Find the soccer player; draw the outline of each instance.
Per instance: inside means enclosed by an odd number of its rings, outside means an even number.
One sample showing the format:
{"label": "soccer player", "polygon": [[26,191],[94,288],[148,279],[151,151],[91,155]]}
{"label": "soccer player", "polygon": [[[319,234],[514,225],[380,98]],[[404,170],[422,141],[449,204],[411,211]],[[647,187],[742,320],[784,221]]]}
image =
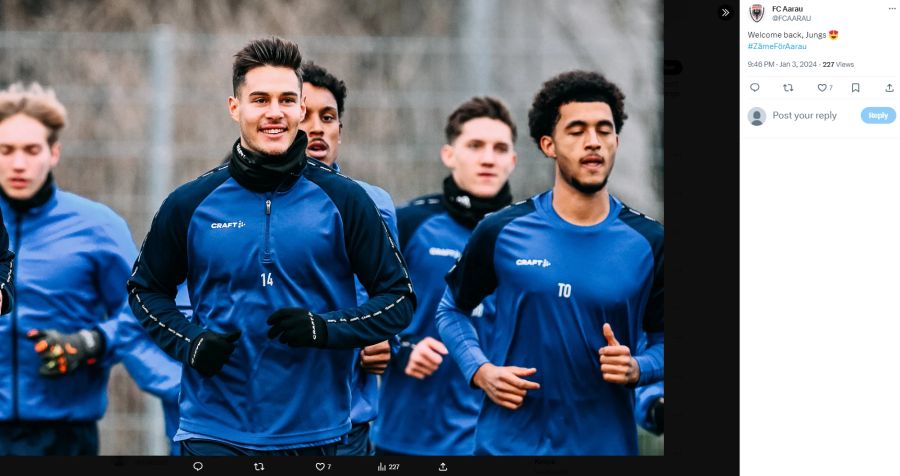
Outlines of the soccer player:
{"label": "soccer player", "polygon": [[109,208],[58,188],[51,174],[60,157],[59,135],[66,122],[66,110],[52,91],[36,84],[27,88],[16,83],[0,93],[0,206],[6,227],[12,231],[12,244],[17,256],[13,275],[19,292],[13,305],[10,319],[0,320],[0,334],[8,344],[0,346],[0,358],[10,364],[0,371],[0,455],[96,455],[99,448],[97,422],[105,412],[109,368],[121,359],[138,386],[170,402],[177,401],[179,367],[152,343],[129,310],[124,285],[137,252],[125,221]]}
{"label": "soccer player", "polygon": [[[483,219],[475,230],[459,261],[446,277],[448,285],[437,312],[438,330],[467,380],[486,393],[476,427],[476,454],[519,455],[637,455],[633,386],[659,381],[663,375],[663,231],[662,225],[627,206],[608,192],[608,180],[614,166],[621,128],[626,117],[622,91],[598,73],[573,70],[546,81],[535,97],[529,115],[530,134],[543,154],[555,161],[554,188]],[[485,297],[496,293],[496,319],[488,332],[477,334],[468,315]],[[648,334],[648,347],[642,355],[631,355],[642,330]]]}
{"label": "soccer player", "polygon": [[[308,137],[307,155],[340,172],[337,162],[343,124],[344,108],[347,92],[346,84],[322,67],[311,62],[302,64],[303,78],[303,92],[306,115],[299,125]],[[351,419],[352,427],[346,441],[337,447],[337,456],[369,456],[375,453],[369,437],[370,425],[377,415],[378,401],[378,383],[376,375],[382,374],[387,366],[391,356],[391,347],[387,340],[376,344],[362,348],[354,358],[353,373],[351,381]],[[357,180],[377,206],[382,217],[396,242],[396,212],[390,195],[379,187]],[[360,282],[356,279],[357,301],[361,304],[368,300],[368,296]]]}
{"label": "soccer player", "polygon": [[[234,96],[228,98],[230,116],[239,124],[240,138],[233,143],[231,161],[178,188],[166,199],[154,219],[128,283],[130,303],[150,336],[169,354],[184,364],[180,405],[180,426],[176,436],[184,455],[334,455],[338,441],[350,431],[350,382],[355,349],[385,341],[408,325],[416,302],[404,263],[371,199],[358,184],[319,162],[306,160],[307,137],[298,126],[303,119],[301,57],[298,45],[278,38],[253,40],[235,55],[232,81]],[[175,304],[177,286],[186,279],[193,311],[189,322]],[[357,306],[353,276],[358,277],[371,298]]]}
{"label": "soccer player", "polygon": [[[419,297],[419,303],[411,325],[401,334],[402,355],[409,358],[394,360],[382,382],[379,417],[375,424],[375,436],[378,452],[384,454],[442,455],[471,455],[474,450],[475,424],[480,406],[481,392],[472,388],[457,366],[450,362],[435,325],[435,312],[446,285],[443,277],[460,255],[473,230],[486,214],[499,210],[512,202],[508,179],[516,164],[517,158],[514,148],[516,127],[507,108],[500,100],[492,97],[474,97],[461,104],[449,115],[445,128],[446,144],[441,147],[440,157],[451,174],[443,180],[443,192],[418,198],[398,211],[401,249],[409,264],[410,274]],[[473,321],[480,326],[488,325],[493,318],[493,298],[488,298],[471,312]]]}

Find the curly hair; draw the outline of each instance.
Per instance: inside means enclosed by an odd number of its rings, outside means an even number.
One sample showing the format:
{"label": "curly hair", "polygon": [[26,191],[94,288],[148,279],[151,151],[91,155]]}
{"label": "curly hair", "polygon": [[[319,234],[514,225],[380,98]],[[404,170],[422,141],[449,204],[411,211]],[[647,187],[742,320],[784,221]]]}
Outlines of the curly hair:
{"label": "curly hair", "polygon": [[0,123],[14,115],[21,113],[33,118],[40,122],[47,128],[48,134],[47,143],[53,145],[58,141],[60,130],[66,125],[66,109],[60,102],[52,89],[43,87],[36,82],[26,87],[21,83],[15,83],[0,92]]}
{"label": "curly hair", "polygon": [[500,121],[509,126],[511,131],[512,141],[515,142],[517,134],[516,126],[507,107],[500,99],[489,96],[482,97],[473,97],[463,103],[452,112],[448,117],[445,129],[446,143],[451,144],[455,139],[461,135],[464,124],[471,120],[484,117]]}
{"label": "curly hair", "polygon": [[343,120],[344,103],[348,91],[345,82],[339,79],[324,68],[312,62],[303,62],[302,67],[303,81],[311,84],[317,87],[326,89],[333,95],[336,100],[339,120]]}
{"label": "curly hair", "polygon": [[560,109],[563,105],[573,102],[603,102],[608,104],[612,110],[614,126],[617,133],[621,132],[624,122],[628,117],[624,110],[624,95],[617,85],[609,81],[599,73],[580,70],[576,70],[560,74],[543,83],[541,90],[535,95],[528,117],[530,134],[540,149],[540,139],[544,136],[552,136],[553,130],[560,118]]}

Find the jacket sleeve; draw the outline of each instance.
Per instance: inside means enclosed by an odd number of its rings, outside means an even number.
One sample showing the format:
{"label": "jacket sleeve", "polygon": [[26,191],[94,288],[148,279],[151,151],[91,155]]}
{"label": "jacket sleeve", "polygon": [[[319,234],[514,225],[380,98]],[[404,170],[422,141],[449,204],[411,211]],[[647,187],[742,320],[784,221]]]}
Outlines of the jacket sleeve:
{"label": "jacket sleeve", "polygon": [[[397,228],[396,210],[387,193],[380,189],[377,189],[384,195],[377,201],[376,196],[369,192],[371,197],[378,207],[382,219],[386,224],[396,243],[398,233]],[[354,279],[357,292],[357,304],[360,305],[368,301],[368,294],[360,282],[358,278]],[[392,355],[395,355],[401,350],[399,336],[395,335],[388,339]],[[358,352],[355,357],[358,359]]]}
{"label": "jacket sleeve", "polygon": [[653,402],[660,398],[664,397],[664,382],[661,381],[654,384],[639,387],[635,389],[635,417],[636,423],[646,430],[656,434],[661,434],[652,418],[649,411]]}
{"label": "jacket sleeve", "polygon": [[114,216],[102,226],[101,232],[94,237],[94,252],[90,255],[94,262],[96,293],[103,306],[104,314],[97,327],[104,336],[105,348],[101,362],[109,366],[121,360],[120,355],[128,350],[128,344],[121,339],[120,327],[123,320],[135,320],[127,309],[127,293],[125,284],[130,274],[132,264],[137,253],[129,228],[121,217]]}
{"label": "jacket sleeve", "polygon": [[[378,192],[374,192],[366,190],[377,206],[381,217],[387,226],[396,244],[398,235],[397,226],[396,210],[387,193],[380,189],[377,189]],[[365,289],[357,278],[355,282],[357,293],[357,304],[364,304],[368,299],[368,295]],[[380,195],[375,195],[377,193]]]}
{"label": "jacket sleeve", "polygon": [[131,277],[127,283],[130,307],[152,340],[170,356],[182,363],[188,363],[191,344],[205,329],[192,323],[178,310],[175,301],[178,284],[185,280],[187,271],[187,228],[194,208],[183,203],[177,190],[165,200],[154,218],[141,250],[134,264]]}
{"label": "jacket sleeve", "polygon": [[637,362],[640,369],[639,379],[636,385],[646,385],[661,381],[664,377],[664,336],[663,332],[647,333],[647,346],[645,350],[634,357]]}
{"label": "jacket sleeve", "polygon": [[[182,374],[182,365],[167,355],[147,337],[138,339],[134,344],[131,351],[126,354],[121,361],[130,375],[140,389],[159,398],[166,404],[177,404]],[[144,333],[143,329],[139,330]]]}
{"label": "jacket sleeve", "polygon": [[109,322],[114,325],[101,324],[100,329],[107,343],[115,342],[106,358],[112,363],[122,363],[139,388],[169,403],[177,403],[181,377],[181,365],[163,352],[149,337],[147,333],[138,322],[127,303],[124,303],[118,318]]}
{"label": "jacket sleeve", "polygon": [[654,256],[654,268],[651,289],[645,309],[642,322],[643,329],[646,334],[646,347],[634,357],[640,368],[640,376],[637,385],[645,385],[660,381],[664,378],[664,244],[662,228],[658,227],[658,232],[651,235],[648,233]]}
{"label": "jacket sleeve", "polygon": [[415,308],[415,298],[406,266],[388,225],[381,217],[381,212],[359,186],[341,195],[335,195],[344,225],[344,236],[346,249],[353,271],[368,294],[369,300],[357,307],[330,312],[322,315],[327,324],[328,336],[327,348],[347,348],[362,347],[390,339],[408,326]]}
{"label": "jacket sleeve", "polygon": [[437,328],[443,341],[470,384],[475,373],[483,364],[489,361],[480,346],[477,332],[470,318],[473,309],[496,290],[498,284],[493,258],[498,235],[507,221],[486,219],[479,223],[466,245],[460,258],[447,274],[445,278],[448,285],[443,295],[435,316]]}
{"label": "jacket sleeve", "polygon": [[494,265],[494,255],[497,238],[505,222],[485,219],[475,229],[458,261],[448,272],[444,278],[448,285],[447,291],[451,294],[453,306],[467,316],[488,296],[496,290],[498,282]]}
{"label": "jacket sleeve", "polygon": [[0,212],[0,293],[2,293],[2,308],[0,308],[0,314],[8,314],[14,306],[15,300],[15,292],[13,279],[14,253],[9,250],[9,236],[3,221],[2,212]]}
{"label": "jacket sleeve", "polygon": [[436,311],[436,323],[441,339],[446,345],[453,359],[459,366],[467,382],[471,383],[475,373],[481,366],[489,361],[481,348],[476,330],[467,313],[463,312],[456,304],[452,293],[448,287],[444,293]]}

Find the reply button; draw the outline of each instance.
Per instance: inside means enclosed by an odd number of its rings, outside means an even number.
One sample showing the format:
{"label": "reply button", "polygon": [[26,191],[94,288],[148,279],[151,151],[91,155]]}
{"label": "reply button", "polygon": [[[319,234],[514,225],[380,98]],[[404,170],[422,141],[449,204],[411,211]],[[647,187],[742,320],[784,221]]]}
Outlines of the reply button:
{"label": "reply button", "polygon": [[894,109],[890,107],[867,107],[862,110],[861,115],[863,122],[870,124],[891,124],[896,118],[896,113]]}

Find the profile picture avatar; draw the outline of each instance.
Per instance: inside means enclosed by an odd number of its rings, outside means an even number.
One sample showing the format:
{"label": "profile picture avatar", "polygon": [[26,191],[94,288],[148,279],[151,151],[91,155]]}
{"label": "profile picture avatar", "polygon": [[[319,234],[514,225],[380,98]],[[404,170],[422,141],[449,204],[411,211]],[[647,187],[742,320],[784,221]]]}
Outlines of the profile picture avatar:
{"label": "profile picture avatar", "polygon": [[748,119],[753,126],[759,126],[763,124],[766,120],[766,114],[764,110],[758,107],[753,107],[748,113]]}

